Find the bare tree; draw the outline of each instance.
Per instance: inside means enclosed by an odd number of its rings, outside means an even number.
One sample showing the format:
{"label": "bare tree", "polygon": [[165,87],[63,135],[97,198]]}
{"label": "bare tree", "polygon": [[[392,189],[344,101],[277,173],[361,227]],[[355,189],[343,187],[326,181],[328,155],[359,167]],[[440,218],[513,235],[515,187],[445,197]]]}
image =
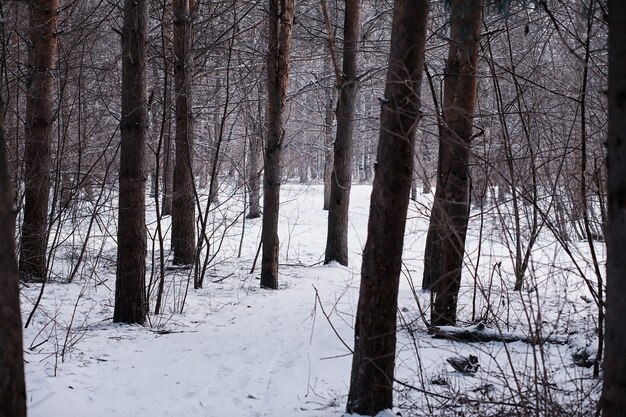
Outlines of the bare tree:
{"label": "bare tree", "polygon": [[608,200],[607,261],[606,311],[606,339],[604,367],[604,381],[602,397],[602,410],[605,417],[622,416],[626,407],[626,357],[623,353],[626,349],[626,328],[623,322],[626,315],[626,305],[623,300],[626,293],[626,283],[624,276],[626,269],[626,259],[624,255],[626,248],[626,145],[624,141],[626,137],[626,2],[618,0],[608,0],[609,36],[609,83],[608,96],[609,118],[608,151]]}
{"label": "bare tree", "polygon": [[173,264],[189,265],[193,264],[195,257],[195,206],[192,164],[193,146],[193,125],[191,79],[192,75],[190,62],[191,56],[191,20],[189,0],[174,0],[173,4],[174,22],[174,39],[175,61],[174,69],[175,81],[175,89],[174,94],[176,105],[176,133],[175,137],[176,151],[174,174],[172,216],[172,247],[174,254]]}
{"label": "bare tree", "polygon": [[55,65],[57,42],[57,32],[56,28],[59,0],[29,1],[29,24],[30,46],[28,57],[30,71],[28,83],[30,87],[27,95],[25,141],[25,199],[19,268],[24,280],[43,282],[47,274],[47,262],[46,258],[48,235],[48,204],[50,185],[50,135],[53,119],[53,76],[52,71]]}
{"label": "bare tree", "polygon": [[269,0],[269,20],[267,67],[267,89],[268,93],[267,122],[267,134],[265,146],[265,160],[263,210],[264,210],[262,232],[263,249],[261,277],[261,287],[278,289],[278,256],[279,250],[278,227],[278,220],[280,199],[281,165],[281,150],[283,145],[284,133],[283,121],[288,82],[289,68],[289,56],[294,16],[294,0]]}
{"label": "bare tree", "polygon": [[[346,0],[344,16],[343,69],[335,68],[337,86],[339,90],[337,105],[337,131],[334,144],[333,169],[331,176],[331,187],[328,217],[328,229],[324,263],[336,262],[348,266],[348,214],[352,174],[352,138],[354,130],[357,92],[358,88],[357,66],[358,62],[358,46],[360,39],[360,30],[361,0]],[[331,47],[331,54],[335,50]]]}
{"label": "bare tree", "polygon": [[[262,156],[264,129],[262,118],[263,114],[261,100],[260,96],[256,103],[255,115],[251,114],[248,118],[250,126],[252,131],[249,136],[249,147],[248,176],[247,185],[249,193],[249,205],[247,217],[249,220],[261,217],[260,196],[260,182],[262,167]],[[249,109],[249,113],[253,113],[253,109]]]}
{"label": "bare tree", "polygon": [[450,7],[450,37],[449,52],[444,75],[443,124],[441,131],[440,149],[437,178],[437,185],[425,251],[424,278],[424,287],[428,288],[434,285],[437,292],[431,319],[433,325],[456,324],[456,302],[460,285],[466,234],[469,216],[469,161],[476,91],[476,79],[479,37],[482,13],[482,1],[452,0]]}
{"label": "bare tree", "polygon": [[5,106],[4,99],[0,91],[0,306],[0,371],[0,417],[26,417],[26,393],[24,377],[22,337],[18,281],[19,276],[15,254],[15,212],[13,208],[13,191],[9,174],[4,124]]}
{"label": "bare tree", "polygon": [[355,340],[350,387],[346,412],[373,416],[381,411],[392,407],[392,389],[395,359],[397,298],[405,229],[413,168],[413,153],[416,129],[420,116],[420,95],[429,2],[425,0],[395,0],[394,5],[394,14],[385,94],[382,105],[377,164],[372,193],[368,227],[368,236],[363,255],[360,292],[355,327]]}
{"label": "bare tree", "polygon": [[119,204],[117,270],[115,296],[114,321],[118,322],[143,324],[146,319],[146,300],[145,277],[147,248],[145,218],[145,185],[144,158],[148,124],[146,84],[146,48],[148,0],[124,0],[124,20],[122,32],[122,112],[120,124],[121,140],[119,184]]}

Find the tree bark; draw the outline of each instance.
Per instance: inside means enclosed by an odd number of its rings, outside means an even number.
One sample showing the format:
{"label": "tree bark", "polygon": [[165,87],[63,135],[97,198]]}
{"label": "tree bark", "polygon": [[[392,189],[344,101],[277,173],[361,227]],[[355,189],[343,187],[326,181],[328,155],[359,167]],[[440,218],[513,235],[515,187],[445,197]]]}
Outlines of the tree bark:
{"label": "tree bark", "polygon": [[395,0],[391,41],[391,47],[384,100],[382,105],[379,141],[368,226],[368,236],[363,255],[360,292],[355,327],[355,342],[347,412],[372,416],[383,410],[392,408],[392,384],[394,377],[397,299],[404,235],[413,167],[413,153],[416,127],[420,117],[420,95],[429,2],[425,0]]}
{"label": "tree bark", "polygon": [[193,146],[193,130],[191,76],[190,60],[191,56],[191,34],[189,0],[173,0],[174,24],[174,40],[175,60],[174,73],[175,81],[176,129],[175,140],[176,148],[174,174],[172,212],[172,229],[171,234],[173,254],[173,264],[178,265],[190,265],[194,263],[195,257],[195,206],[192,164]]}
{"label": "tree bark", "polygon": [[19,275],[16,258],[14,233],[15,229],[15,212],[13,208],[13,189],[9,175],[7,149],[4,125],[5,105],[4,99],[0,91],[0,307],[0,370],[0,417],[26,417],[26,396],[23,361],[22,330],[19,296]]}
{"label": "tree bark", "polygon": [[59,0],[28,1],[29,8],[30,48],[28,57],[30,70],[27,95],[25,139],[25,197],[19,267],[22,277],[26,281],[44,282],[47,274],[47,263],[46,258],[48,234],[48,204],[50,185],[50,136],[53,118],[53,69],[56,61],[57,41],[56,29]]}
{"label": "tree bark", "polygon": [[279,199],[281,175],[281,152],[284,136],[283,119],[288,83],[288,75],[289,53],[294,16],[294,0],[269,0],[269,19],[267,71],[268,107],[267,126],[268,130],[265,147],[264,191],[263,207],[264,211],[262,231],[262,243],[263,249],[261,275],[261,287],[274,289],[278,289],[278,260],[279,246],[278,231]]}
{"label": "tree bark", "polygon": [[456,310],[458,293],[460,286],[466,234],[469,215],[469,173],[468,169],[476,91],[476,77],[479,39],[482,11],[482,1],[452,0],[450,15],[450,40],[449,53],[444,76],[443,121],[436,190],[429,234],[435,232],[435,237],[426,241],[434,246],[427,247],[425,259],[433,260],[440,252],[440,257],[437,263],[425,264],[424,275],[437,280],[434,284],[437,291],[431,317],[432,325],[454,325],[456,321]]}
{"label": "tree bark", "polygon": [[609,78],[608,99],[609,121],[608,144],[608,205],[607,256],[606,311],[606,322],[604,368],[604,381],[601,404],[604,417],[622,416],[626,407],[626,331],[623,320],[626,315],[626,305],[623,300],[626,295],[626,256],[626,186],[626,3],[619,0],[609,0]]}
{"label": "tree bark", "polygon": [[339,90],[337,108],[337,131],[334,146],[334,156],[328,217],[328,229],[325,253],[325,264],[335,261],[343,265],[348,266],[348,214],[352,174],[352,140],[355,121],[356,98],[358,90],[357,68],[358,62],[358,43],[360,39],[360,30],[361,0],[346,0],[344,20],[343,68],[339,85]]}
{"label": "tree bark", "polygon": [[122,35],[122,112],[120,125],[121,139],[119,185],[119,204],[117,270],[115,298],[114,322],[133,323],[143,324],[146,319],[145,265],[147,252],[145,217],[145,179],[144,168],[145,149],[148,125],[146,86],[146,38],[148,7],[148,0],[124,0],[124,21]]}

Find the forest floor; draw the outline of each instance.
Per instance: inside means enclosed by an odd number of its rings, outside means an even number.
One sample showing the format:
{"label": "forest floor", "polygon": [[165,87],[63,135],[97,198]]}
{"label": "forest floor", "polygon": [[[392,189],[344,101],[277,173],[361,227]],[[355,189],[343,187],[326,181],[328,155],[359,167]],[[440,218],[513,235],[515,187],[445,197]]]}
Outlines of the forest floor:
{"label": "forest floor", "polygon": [[[209,214],[212,224],[220,225],[211,239],[219,251],[208,270],[203,289],[195,290],[188,283],[189,271],[168,269],[165,286],[163,315],[151,314],[149,326],[133,326],[112,324],[115,279],[114,210],[100,213],[97,236],[87,249],[88,256],[72,284],[65,283],[77,258],[76,250],[59,247],[53,269],[56,282],[44,287],[43,297],[24,336],[29,415],[33,417],[104,416],[252,416],[299,417],[342,416],[349,387],[354,317],[357,303],[362,249],[366,240],[370,185],[353,185],[350,209],[350,266],[322,265],[326,234],[326,212],[322,211],[322,186],[287,184],[282,189],[280,222],[280,290],[259,290],[259,266],[250,274],[260,237],[261,219],[246,220],[244,229],[240,200],[223,196],[223,203]],[[432,195],[424,195],[411,204],[405,240],[404,264],[399,300],[396,409],[403,416],[452,415],[488,415],[525,410],[530,415],[587,415],[594,411],[601,380],[592,378],[592,369],[575,365],[571,355],[585,351],[595,356],[597,310],[587,287],[574,265],[591,275],[585,242],[571,243],[571,257],[545,232],[533,247],[527,282],[521,292],[512,292],[511,253],[503,226],[507,214],[472,217],[468,239],[468,253],[459,303],[459,324],[483,323],[494,329],[539,337],[560,336],[566,343],[531,344],[523,342],[462,343],[433,338],[427,331],[430,294],[420,289],[423,253]],[[444,359],[457,354],[478,356],[481,368],[470,377],[453,370]],[[25,322],[42,288],[38,284],[22,288],[22,311]],[[67,242],[83,237],[87,230],[84,223],[66,228]],[[155,236],[154,214],[150,216],[150,237]],[[151,257],[147,274],[156,278]],[[150,291],[153,311],[156,284]],[[163,219],[164,231],[169,225],[169,217]],[[602,258],[605,250],[597,244]]]}

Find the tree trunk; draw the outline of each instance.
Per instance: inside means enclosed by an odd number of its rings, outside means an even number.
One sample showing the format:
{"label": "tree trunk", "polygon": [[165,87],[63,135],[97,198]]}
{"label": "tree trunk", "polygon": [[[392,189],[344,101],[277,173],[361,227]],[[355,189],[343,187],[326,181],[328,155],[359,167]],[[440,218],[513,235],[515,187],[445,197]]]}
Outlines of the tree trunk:
{"label": "tree trunk", "polygon": [[358,58],[357,51],[360,38],[360,28],[361,0],[346,0],[344,19],[343,69],[341,80],[337,80],[339,84],[339,90],[337,108],[337,132],[334,147],[334,156],[328,216],[328,229],[324,263],[327,264],[334,261],[346,266],[348,265],[348,214],[352,173],[352,139],[355,121],[356,98],[358,90],[357,68]]}
{"label": "tree trunk", "polygon": [[288,75],[289,53],[294,16],[294,0],[269,0],[269,27],[268,38],[269,42],[267,62],[268,113],[267,122],[268,130],[265,147],[264,193],[263,206],[264,211],[262,231],[262,244],[263,248],[261,278],[261,287],[274,289],[278,289],[278,260],[279,246],[278,231],[279,199],[281,175],[281,151],[284,137],[283,118],[288,82]]}
{"label": "tree trunk", "polygon": [[355,327],[355,342],[347,412],[372,416],[383,410],[392,408],[392,384],[394,377],[397,301],[404,235],[413,167],[413,152],[416,128],[420,115],[420,94],[429,1],[425,0],[395,0],[394,5],[394,15],[391,38],[391,47],[385,94],[382,105],[379,141],[368,226],[368,236],[363,255],[360,292]]}
{"label": "tree trunk", "polygon": [[122,36],[122,112],[120,124],[121,140],[119,184],[119,204],[117,270],[115,298],[114,322],[134,323],[143,324],[146,319],[146,304],[145,273],[147,249],[145,217],[145,186],[144,163],[146,139],[148,126],[146,87],[146,36],[148,9],[148,0],[124,0],[124,22]]}
{"label": "tree trunk", "polygon": [[53,70],[56,58],[57,43],[56,26],[59,0],[28,1],[30,34],[29,65],[30,71],[28,83],[29,87],[27,94],[25,140],[25,189],[24,218],[22,228],[19,269],[24,280],[29,281],[43,282],[47,274],[46,256],[47,248],[48,204],[50,185],[50,135],[53,117]]}
{"label": "tree trunk", "polygon": [[260,196],[260,184],[262,165],[261,154],[263,147],[263,128],[262,117],[261,100],[259,96],[257,117],[251,116],[252,122],[252,133],[249,139],[249,151],[248,174],[247,185],[249,193],[249,205],[247,217],[249,220],[261,217]]}
{"label": "tree trunk", "polygon": [[195,257],[195,206],[193,176],[192,171],[193,135],[192,100],[190,58],[191,34],[189,0],[173,0],[174,24],[174,44],[175,56],[174,75],[175,79],[176,129],[175,140],[176,148],[174,174],[171,236],[173,253],[173,263],[177,265],[190,265],[194,263]]}
{"label": "tree trunk", "polygon": [[609,0],[609,78],[608,99],[609,121],[608,144],[608,203],[607,254],[606,317],[606,326],[604,368],[604,383],[601,404],[604,417],[612,417],[623,416],[626,406],[626,330],[623,322],[626,315],[626,305],[623,300],[626,295],[626,281],[624,277],[626,270],[626,203],[626,123],[626,2],[619,0]]}
{"label": "tree trunk", "polygon": [[4,126],[5,103],[0,91],[0,306],[0,365],[0,417],[26,417],[26,394],[24,376],[21,322],[18,281],[19,276],[15,254],[15,242],[14,238],[15,224],[15,213],[13,209],[13,189],[9,175],[7,150]]}
{"label": "tree trunk", "polygon": [[171,5],[166,2],[163,6],[164,8],[162,23],[163,61],[163,69],[166,75],[163,87],[164,92],[163,111],[163,143],[161,164],[161,178],[163,190],[162,211],[162,216],[168,216],[172,214],[173,197],[174,167],[172,132],[172,112],[171,99],[172,81],[171,71],[173,30]]}
{"label": "tree trunk", "polygon": [[458,293],[460,286],[469,210],[469,167],[470,144],[476,92],[476,77],[479,39],[482,11],[482,1],[452,0],[450,15],[450,40],[449,53],[444,76],[443,121],[438,170],[437,185],[432,211],[442,210],[431,217],[430,233],[434,228],[437,237],[429,241],[436,244],[425,251],[432,253],[440,252],[441,256],[439,262],[429,265],[425,263],[425,277],[428,267],[430,279],[435,279],[436,294],[431,320],[433,325],[454,325],[456,321],[456,309]]}
{"label": "tree trunk", "polygon": [[[325,140],[324,145],[324,195],[323,210],[329,210],[331,194],[331,181],[334,161],[333,154],[333,125],[335,113],[336,88],[325,88],[325,103],[326,107],[324,129]],[[325,64],[325,73],[330,73],[330,66],[327,61]]]}

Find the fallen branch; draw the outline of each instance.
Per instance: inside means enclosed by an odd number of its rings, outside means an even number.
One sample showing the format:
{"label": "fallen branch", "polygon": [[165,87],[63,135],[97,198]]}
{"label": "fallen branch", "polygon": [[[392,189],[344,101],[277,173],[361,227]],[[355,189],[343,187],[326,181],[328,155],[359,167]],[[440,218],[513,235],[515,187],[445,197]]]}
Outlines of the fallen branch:
{"label": "fallen branch", "polygon": [[433,326],[427,330],[434,337],[463,342],[485,342],[498,341],[503,343],[507,343],[519,341],[535,345],[544,343],[561,344],[567,344],[569,339],[565,336],[549,336],[545,337],[536,335],[528,335],[518,332],[506,332],[495,329],[490,329],[481,324],[466,327],[446,326]]}

